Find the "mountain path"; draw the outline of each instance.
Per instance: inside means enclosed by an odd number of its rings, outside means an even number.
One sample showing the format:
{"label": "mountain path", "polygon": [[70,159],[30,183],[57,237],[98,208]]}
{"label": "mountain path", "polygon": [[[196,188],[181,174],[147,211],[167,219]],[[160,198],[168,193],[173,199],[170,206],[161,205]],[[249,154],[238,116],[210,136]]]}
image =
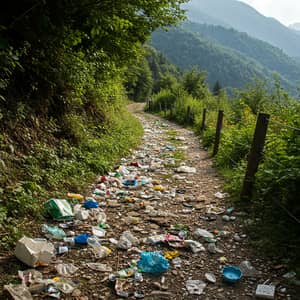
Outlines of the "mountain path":
{"label": "mountain path", "polygon": [[[70,251],[55,258],[49,266],[41,269],[44,277],[51,278],[58,276],[55,266],[61,263],[75,265],[78,269],[70,278],[79,285],[69,295],[61,293],[61,299],[76,299],[80,300],[97,299],[168,299],[172,300],[193,299],[218,300],[225,299],[252,299],[258,283],[262,283],[268,279],[273,282],[278,282],[277,274],[272,268],[272,262],[267,262],[256,256],[243,229],[242,220],[246,215],[234,210],[229,216],[233,220],[223,221],[224,215],[230,206],[227,199],[219,199],[214,195],[219,192],[223,195],[224,183],[214,168],[207,151],[203,150],[196,135],[189,130],[155,116],[143,113],[143,104],[131,104],[128,109],[142,122],[144,129],[144,136],[141,145],[129,155],[121,160],[120,172],[129,172],[122,180],[136,178],[143,180],[151,179],[151,182],[135,189],[125,188],[120,181],[113,181],[114,175],[110,173],[107,181],[101,183],[101,177],[90,189],[92,195],[95,188],[106,189],[106,196],[95,197],[101,204],[100,209],[91,211],[89,219],[71,228],[76,235],[85,232],[92,233],[92,226],[97,226],[97,213],[101,211],[105,212],[109,227],[101,243],[113,251],[110,255],[101,259],[96,258],[92,247],[71,247]],[[152,275],[142,272],[143,280],[134,277],[130,268],[132,261],[138,261],[142,251],[160,251],[163,255],[168,251],[178,251],[179,258],[169,260],[170,270],[160,275]],[[225,265],[238,265],[246,259],[261,273],[252,277],[243,277],[237,284],[228,284],[223,281],[221,271]],[[146,239],[157,235],[164,236],[169,233],[169,239],[180,236],[187,240],[200,242],[203,247],[200,252],[194,253],[189,241],[185,243],[173,241],[158,243]],[[118,249],[116,244],[125,230],[131,232],[139,241],[127,250]],[[186,286],[187,280],[199,280],[205,283],[203,292],[196,287],[193,294],[188,292]],[[205,239],[195,235],[194,231],[199,228],[207,230],[214,235],[215,243],[210,239],[210,243]],[[182,165],[195,168],[196,173],[179,173],[175,171]],[[102,263],[102,271],[96,271],[88,267],[88,263]],[[213,273],[217,282],[209,283],[206,279],[205,273]],[[114,282],[111,274],[117,275],[119,270],[124,270],[120,279]],[[33,299],[48,299],[45,293],[39,295]],[[194,242],[194,247],[202,248]],[[211,253],[217,249],[220,253]],[[290,299],[285,297],[275,299]]]}

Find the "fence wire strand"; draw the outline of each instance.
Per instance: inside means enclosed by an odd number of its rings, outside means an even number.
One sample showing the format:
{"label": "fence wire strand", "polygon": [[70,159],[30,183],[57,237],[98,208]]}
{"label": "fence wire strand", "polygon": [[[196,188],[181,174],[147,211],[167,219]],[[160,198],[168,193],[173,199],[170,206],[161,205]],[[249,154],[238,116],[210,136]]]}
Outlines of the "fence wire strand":
{"label": "fence wire strand", "polygon": [[294,127],[280,122],[270,119],[270,123],[274,123],[276,124],[284,127],[287,128],[297,131],[299,131],[300,133],[300,128]]}

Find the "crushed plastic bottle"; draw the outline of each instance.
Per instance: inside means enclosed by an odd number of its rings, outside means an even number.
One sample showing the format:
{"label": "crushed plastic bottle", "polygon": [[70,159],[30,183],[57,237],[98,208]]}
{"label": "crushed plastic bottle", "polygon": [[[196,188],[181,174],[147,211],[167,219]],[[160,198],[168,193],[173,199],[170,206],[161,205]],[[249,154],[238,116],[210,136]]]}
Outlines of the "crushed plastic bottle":
{"label": "crushed plastic bottle", "polygon": [[95,254],[98,258],[104,258],[108,256],[112,251],[108,248],[104,246],[101,245],[99,241],[96,237],[89,237],[87,240],[88,245],[90,245],[92,247]]}
{"label": "crushed plastic bottle", "polygon": [[246,260],[244,261],[242,261],[239,266],[243,274],[243,276],[248,277],[255,277],[259,275],[261,273],[254,268],[256,267],[253,267],[250,261]]}

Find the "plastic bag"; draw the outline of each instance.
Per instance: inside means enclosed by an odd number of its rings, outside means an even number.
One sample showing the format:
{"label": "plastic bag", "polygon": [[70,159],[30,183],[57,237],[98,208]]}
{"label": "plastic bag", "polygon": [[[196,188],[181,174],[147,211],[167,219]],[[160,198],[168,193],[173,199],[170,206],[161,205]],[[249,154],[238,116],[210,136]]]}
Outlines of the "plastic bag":
{"label": "plastic bag", "polygon": [[45,224],[43,224],[42,227],[42,232],[45,233],[48,238],[58,239],[62,239],[67,236],[66,235],[64,231],[56,226],[49,226]]}
{"label": "plastic bag", "polygon": [[170,267],[168,260],[159,253],[157,252],[144,252],[140,254],[140,259],[138,262],[138,267],[142,272],[149,273],[162,273],[168,271]]}
{"label": "plastic bag", "polygon": [[4,285],[4,290],[8,292],[12,298],[12,299],[17,300],[33,300],[33,298],[30,292],[27,287],[21,284],[17,285],[10,284],[8,285]]}

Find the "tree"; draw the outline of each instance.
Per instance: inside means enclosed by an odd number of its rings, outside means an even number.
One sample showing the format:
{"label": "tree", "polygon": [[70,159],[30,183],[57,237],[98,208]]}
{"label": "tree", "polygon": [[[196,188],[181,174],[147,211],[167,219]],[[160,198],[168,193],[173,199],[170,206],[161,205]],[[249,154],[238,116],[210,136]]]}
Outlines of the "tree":
{"label": "tree", "polygon": [[217,80],[213,88],[213,95],[215,96],[219,96],[222,88],[218,80]]}
{"label": "tree", "polygon": [[195,98],[202,99],[204,99],[209,92],[206,83],[206,75],[205,71],[199,72],[194,69],[192,69],[192,70],[184,74],[183,81],[183,87],[185,91],[186,91]]}
{"label": "tree", "polygon": [[[11,66],[5,66],[6,73],[0,65],[0,95],[5,98],[9,97],[11,101],[6,101],[14,107],[14,102],[21,98],[28,101],[34,100],[44,108],[50,105],[59,107],[55,111],[64,111],[65,98],[72,93],[74,76],[78,75],[78,70],[71,74],[68,70],[73,67],[75,61],[82,60],[94,65],[94,72],[97,79],[105,80],[105,76],[110,77],[115,72],[135,59],[139,52],[142,44],[149,38],[150,33],[159,27],[164,27],[174,24],[183,18],[183,11],[179,6],[187,0],[126,0],[71,0],[67,1],[55,0],[45,0],[41,1],[31,0],[22,1],[14,0],[3,3],[0,12],[0,32],[1,36],[0,47],[0,57],[8,57],[11,62],[12,52],[18,64],[17,69],[13,60]],[[39,107],[35,103],[33,107]]]}

